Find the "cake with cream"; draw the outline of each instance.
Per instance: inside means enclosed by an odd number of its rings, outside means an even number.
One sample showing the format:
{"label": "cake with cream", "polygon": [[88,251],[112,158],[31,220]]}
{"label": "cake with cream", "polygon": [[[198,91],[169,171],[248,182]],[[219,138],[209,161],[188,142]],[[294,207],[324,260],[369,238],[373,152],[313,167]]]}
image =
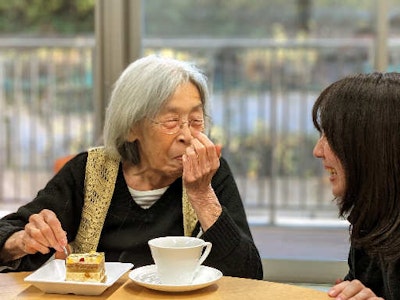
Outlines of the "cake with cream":
{"label": "cake with cream", "polygon": [[104,282],[106,278],[105,269],[105,261],[104,252],[99,252],[91,251],[93,252],[79,254],[75,253],[70,254],[66,259],[66,281],[93,282]]}

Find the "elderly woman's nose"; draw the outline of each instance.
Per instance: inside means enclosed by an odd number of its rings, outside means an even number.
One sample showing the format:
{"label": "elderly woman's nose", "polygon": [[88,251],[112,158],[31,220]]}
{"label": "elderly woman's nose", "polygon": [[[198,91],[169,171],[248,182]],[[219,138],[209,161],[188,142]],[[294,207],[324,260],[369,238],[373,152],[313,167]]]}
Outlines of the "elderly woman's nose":
{"label": "elderly woman's nose", "polygon": [[185,140],[186,142],[190,142],[193,137],[192,130],[188,125],[187,123],[180,127],[179,132],[179,136],[181,140]]}

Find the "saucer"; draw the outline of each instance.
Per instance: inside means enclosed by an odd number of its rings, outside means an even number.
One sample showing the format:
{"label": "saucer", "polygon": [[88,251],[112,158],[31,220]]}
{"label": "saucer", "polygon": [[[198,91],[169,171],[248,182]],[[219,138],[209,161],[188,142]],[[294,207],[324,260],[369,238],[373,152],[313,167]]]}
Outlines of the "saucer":
{"label": "saucer", "polygon": [[161,284],[160,280],[157,273],[156,265],[151,265],[145,266],[132,270],[129,274],[129,278],[137,284],[151,289],[156,290],[167,292],[181,292],[190,291],[206,287],[216,282],[223,276],[222,272],[214,268],[206,266],[200,266],[199,270],[192,284],[186,285],[173,285]]}

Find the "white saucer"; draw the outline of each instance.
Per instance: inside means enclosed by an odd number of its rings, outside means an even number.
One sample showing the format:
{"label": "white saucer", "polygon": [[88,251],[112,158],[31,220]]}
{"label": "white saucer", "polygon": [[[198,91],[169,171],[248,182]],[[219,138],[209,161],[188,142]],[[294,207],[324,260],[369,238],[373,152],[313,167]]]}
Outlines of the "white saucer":
{"label": "white saucer", "polygon": [[223,276],[222,272],[216,269],[206,266],[201,266],[192,284],[188,285],[171,285],[161,284],[160,280],[157,273],[156,267],[153,263],[153,265],[144,266],[133,270],[129,273],[129,278],[137,284],[151,289],[168,292],[181,292],[190,291],[202,288],[210,285],[216,282]]}

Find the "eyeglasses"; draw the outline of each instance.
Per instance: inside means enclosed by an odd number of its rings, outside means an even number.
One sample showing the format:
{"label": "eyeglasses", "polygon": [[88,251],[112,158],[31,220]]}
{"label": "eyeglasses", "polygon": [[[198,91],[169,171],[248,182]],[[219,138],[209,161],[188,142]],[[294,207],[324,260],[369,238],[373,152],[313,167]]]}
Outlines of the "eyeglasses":
{"label": "eyeglasses", "polygon": [[205,126],[205,121],[202,119],[193,119],[186,121],[183,122],[182,120],[178,118],[173,118],[175,119],[171,119],[161,122],[155,120],[151,120],[151,122],[159,126],[162,132],[166,134],[175,134],[186,124],[188,125],[189,129],[197,131],[203,131]]}

